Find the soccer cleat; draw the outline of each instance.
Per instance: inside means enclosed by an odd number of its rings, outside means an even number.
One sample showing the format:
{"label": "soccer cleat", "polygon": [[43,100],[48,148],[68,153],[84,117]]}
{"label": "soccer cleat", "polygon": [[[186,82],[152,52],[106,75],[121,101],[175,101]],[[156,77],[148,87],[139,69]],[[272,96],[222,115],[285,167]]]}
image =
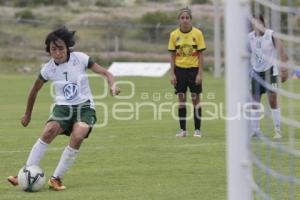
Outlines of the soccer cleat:
{"label": "soccer cleat", "polygon": [[272,137],[275,139],[281,139],[282,137],[280,129],[277,129],[276,127],[275,131],[275,135]]}
{"label": "soccer cleat", "polygon": [[176,137],[186,137],[188,134],[186,130],[182,130],[182,128],[176,135]]}
{"label": "soccer cleat", "polygon": [[52,176],[49,180],[48,182],[49,188],[57,191],[61,191],[66,189],[66,188],[63,184],[62,186],[62,182],[60,178],[58,177],[54,177]]}
{"label": "soccer cleat", "polygon": [[252,137],[258,137],[262,134],[260,130],[257,130],[252,133]]}
{"label": "soccer cleat", "polygon": [[16,176],[10,176],[6,179],[14,186],[17,186],[18,184],[18,177]]}
{"label": "soccer cleat", "polygon": [[197,130],[195,130],[193,137],[196,137],[201,138],[202,136],[201,132],[198,128]]}

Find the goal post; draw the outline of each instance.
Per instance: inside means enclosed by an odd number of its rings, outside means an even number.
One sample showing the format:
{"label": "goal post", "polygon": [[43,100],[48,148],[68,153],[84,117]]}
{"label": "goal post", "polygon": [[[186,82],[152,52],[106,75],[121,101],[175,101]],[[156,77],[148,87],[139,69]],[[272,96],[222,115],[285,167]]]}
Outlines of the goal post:
{"label": "goal post", "polygon": [[[295,24],[300,22],[300,6],[291,0],[285,2],[268,0],[225,0],[225,30],[226,76],[227,148],[227,200],[249,200],[253,199],[266,200],[300,200],[300,144],[299,140],[300,124],[300,89],[299,85],[300,73],[300,59],[297,55],[300,48],[299,36],[300,31]],[[273,25],[279,22],[278,18],[274,17],[273,13],[281,15],[283,20],[287,20],[287,23],[281,23],[279,29],[271,36],[284,45],[274,58],[265,56],[262,51],[269,51],[268,40],[265,34],[256,35],[252,42],[252,53],[259,58],[256,62],[272,62],[271,68],[278,70],[279,74],[273,72],[272,77],[277,77],[277,83],[273,87],[267,79],[268,75],[252,73],[251,82],[249,78],[249,56],[247,40],[252,15],[259,9],[265,18],[266,28],[269,29]],[[252,81],[256,81],[269,91],[261,95],[260,104],[261,108],[257,134],[253,135],[251,123],[252,111],[250,86]],[[290,73],[285,83],[280,81],[281,66],[285,66]],[[274,94],[270,91],[275,91],[278,105],[274,106],[269,96]],[[284,58],[285,46],[288,46],[288,62]],[[260,43],[263,37],[265,44]],[[258,57],[263,56],[263,61]],[[264,76],[265,80],[259,77]]]}
{"label": "goal post", "polygon": [[[249,156],[249,137],[247,121],[244,117],[244,113],[243,106],[247,104],[248,91],[248,80],[244,77],[248,77],[247,67],[248,63],[247,54],[247,15],[249,12],[249,3],[245,0],[225,0],[225,33],[226,75],[226,98],[227,120],[226,124],[227,140],[227,200],[251,200],[251,192],[250,181],[246,178],[251,176],[251,168]],[[237,77],[243,77],[240,79]]]}

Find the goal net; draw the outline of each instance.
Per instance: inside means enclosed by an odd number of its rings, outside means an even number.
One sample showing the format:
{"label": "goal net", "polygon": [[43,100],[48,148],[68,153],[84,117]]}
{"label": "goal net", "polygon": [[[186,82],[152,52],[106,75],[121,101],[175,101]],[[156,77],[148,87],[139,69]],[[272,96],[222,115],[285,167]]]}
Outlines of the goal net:
{"label": "goal net", "polygon": [[[293,200],[300,199],[300,145],[299,141],[300,123],[300,33],[300,21],[300,1],[260,0],[253,1],[249,0],[232,0],[225,1],[226,57],[226,77],[227,125],[227,144],[228,200],[248,200],[252,199],[275,200]],[[280,124],[280,130],[281,138],[276,137],[276,123],[274,119],[274,108],[271,108],[272,100],[268,92],[261,96],[259,109],[253,109],[253,96],[251,90],[251,65],[249,61],[250,55],[247,50],[248,46],[248,34],[251,30],[249,26],[253,15],[263,14],[266,28],[274,30],[273,37],[282,42],[285,51],[288,56],[287,66],[289,73],[288,80],[282,84],[280,80],[280,69],[276,88],[270,82],[254,75],[252,78],[271,91],[276,92]],[[259,133],[255,133],[253,126],[253,115],[248,113],[259,112]],[[281,66],[279,52],[274,65]],[[243,114],[241,118],[235,117],[239,111]],[[264,60],[272,60],[264,53]]]}

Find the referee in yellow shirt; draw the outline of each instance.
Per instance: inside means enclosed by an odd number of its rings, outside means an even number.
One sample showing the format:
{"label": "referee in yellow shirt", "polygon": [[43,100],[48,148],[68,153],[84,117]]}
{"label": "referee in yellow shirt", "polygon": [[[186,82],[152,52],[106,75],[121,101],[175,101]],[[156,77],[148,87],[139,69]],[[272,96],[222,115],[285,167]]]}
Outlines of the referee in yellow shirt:
{"label": "referee in yellow shirt", "polygon": [[189,88],[191,94],[194,111],[194,122],[195,128],[194,137],[201,137],[201,117],[200,94],[202,91],[203,67],[203,52],[206,48],[206,47],[202,31],[192,26],[192,14],[190,8],[184,8],[180,10],[178,17],[179,23],[178,28],[170,33],[168,48],[171,54],[171,83],[175,88],[175,92],[178,96],[179,104],[178,111],[180,127],[180,131],[175,135],[178,137],[187,137],[186,122],[186,96],[187,88]]}

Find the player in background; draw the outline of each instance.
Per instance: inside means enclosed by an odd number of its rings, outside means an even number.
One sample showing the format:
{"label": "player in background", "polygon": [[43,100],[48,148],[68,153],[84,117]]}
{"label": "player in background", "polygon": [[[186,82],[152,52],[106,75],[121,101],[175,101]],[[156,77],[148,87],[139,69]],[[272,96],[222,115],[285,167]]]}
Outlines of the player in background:
{"label": "player in background", "polygon": [[202,92],[203,68],[203,52],[206,48],[204,37],[201,31],[192,25],[192,11],[188,8],[184,8],[180,10],[178,17],[179,23],[179,27],[170,33],[168,48],[171,55],[170,64],[171,62],[171,70],[170,74],[171,78],[171,83],[175,88],[175,94],[177,94],[179,103],[178,110],[180,130],[176,135],[178,137],[183,137],[187,136],[186,123],[186,115],[187,111],[186,106],[186,99],[187,87],[190,90],[194,109],[194,124],[195,128],[194,137],[201,137],[201,116],[200,95]]}
{"label": "player in background", "polygon": [[[282,42],[278,38],[274,37],[274,31],[265,27],[265,22],[262,14],[258,16],[252,18],[251,22],[253,27],[253,31],[248,34],[250,55],[251,75],[251,84],[252,96],[255,104],[252,111],[252,128],[254,136],[260,135],[260,113],[258,112],[259,106],[258,106],[261,101],[261,98],[264,93],[267,93],[269,103],[271,110],[274,125],[275,133],[274,138],[279,140],[282,136],[281,129],[280,108],[279,108],[276,90],[278,87],[278,76],[281,75],[281,82],[285,82],[288,76],[288,71],[286,65],[288,58],[284,50]],[[265,87],[264,82],[270,85],[272,89]],[[278,60],[278,54],[279,56],[279,63]],[[262,82],[260,84],[260,78]]]}
{"label": "player in background", "polygon": [[[104,76],[107,80],[110,89],[111,95],[118,95],[120,91],[115,85],[113,76],[104,68],[96,63],[87,55],[81,52],[73,52],[72,49],[76,43],[74,37],[76,31],[69,31],[66,27],[62,27],[48,34],[45,41],[46,49],[51,58],[48,63],[44,64],[37,79],[34,83],[27,100],[27,105],[25,113],[21,120],[22,125],[25,127],[30,123],[33,107],[38,93],[46,81],[52,81],[55,91],[55,105],[49,118],[41,135],[32,148],[27,160],[26,165],[38,165],[43,157],[50,143],[60,134],[64,134],[70,137],[69,143],[64,150],[52,177],[48,181],[49,187],[58,191],[66,189],[61,180],[66,172],[74,162],[79,152],[80,147],[84,139],[88,137],[96,120],[95,107],[87,76],[86,70],[89,69],[95,73]],[[9,176],[8,181],[14,185],[18,185],[18,181],[17,176]]]}

